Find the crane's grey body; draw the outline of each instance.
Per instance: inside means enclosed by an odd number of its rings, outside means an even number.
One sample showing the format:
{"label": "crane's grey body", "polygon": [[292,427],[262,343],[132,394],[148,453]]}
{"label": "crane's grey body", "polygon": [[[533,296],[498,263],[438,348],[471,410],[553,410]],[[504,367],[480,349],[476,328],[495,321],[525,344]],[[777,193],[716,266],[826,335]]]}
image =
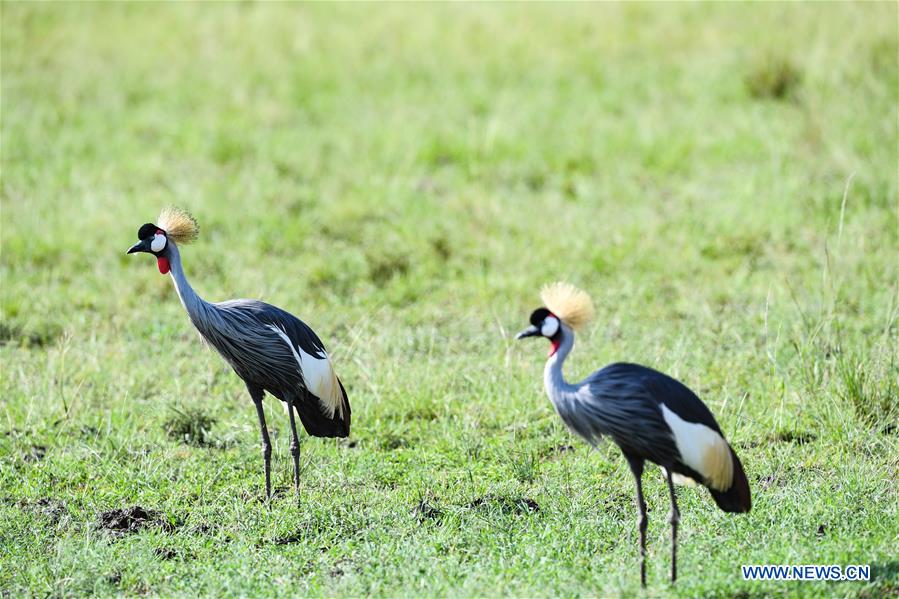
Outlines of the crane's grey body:
{"label": "crane's grey body", "polygon": [[647,517],[642,488],[642,476],[646,459],[663,467],[668,487],[671,509],[669,516],[672,540],[671,559],[671,581],[676,579],[676,534],[680,518],[674,487],[675,480],[706,485],[720,509],[730,512],[748,512],[751,505],[748,483],[738,458],[725,440],[711,412],[695,394],[679,381],[646,367],[628,363],[615,363],[598,370],[579,383],[569,384],[563,376],[562,365],[574,346],[574,331],[546,308],[540,308],[531,315],[532,326],[519,334],[518,338],[544,336],[552,342],[553,348],[544,368],[544,385],[548,396],[562,419],[570,430],[594,446],[604,437],[609,437],[620,447],[634,475],[637,497],[641,584],[645,587],[646,575],[645,565]]}
{"label": "crane's grey body", "polygon": [[291,350],[272,327],[291,330],[290,338],[306,353],[320,360],[326,359],[326,354],[320,340],[306,324],[281,309],[257,300],[237,299],[207,305],[201,316],[191,315],[191,320],[201,334],[222,356],[245,381],[259,385],[282,400],[289,394],[307,390],[301,367],[297,362]]}
{"label": "crane's grey body", "polygon": [[274,325],[289,326],[303,334],[297,340],[306,352],[323,359],[323,346],[309,327],[288,313],[275,307],[256,300],[240,299],[214,303],[206,302],[195,293],[185,277],[176,248],[171,263],[171,273],[179,296],[192,323],[204,339],[213,346],[243,380],[261,387],[283,400],[289,394],[298,394],[306,389],[300,368],[291,351],[270,326]]}
{"label": "crane's grey body", "polygon": [[[271,496],[270,469],[271,445],[262,405],[265,391],[286,403],[292,431],[291,452],[294,463],[294,484],[299,492],[299,443],[295,420],[295,412],[310,435],[322,437],[345,437],[349,434],[350,406],[343,386],[334,373],[329,358],[321,341],[308,325],[284,310],[260,301],[243,299],[212,303],[206,302],[193,290],[184,273],[179,250],[173,238],[169,238],[166,231],[149,222],[140,229],[138,237],[141,241],[130,249],[128,253],[145,252],[154,254],[159,262],[161,272],[171,274],[179,297],[193,324],[200,334],[228,363],[243,380],[256,407],[262,439],[267,499]],[[196,226],[191,216],[188,221],[187,226]]]}
{"label": "crane's grey body", "polygon": [[613,364],[595,372],[579,383],[570,384],[565,381],[562,372],[562,364],[573,346],[574,334],[564,333],[558,350],[546,363],[544,377],[546,392],[560,416],[569,429],[592,445],[596,445],[603,436],[608,436],[627,454],[647,459],[664,466],[672,466],[670,457],[678,454],[671,431],[666,424],[658,404],[649,394],[643,385],[631,375],[629,364]]}
{"label": "crane's grey body", "polygon": [[[307,410],[321,411],[324,416],[334,417],[334,412],[349,409],[346,400],[335,407],[328,404],[329,397],[319,398],[310,390],[302,369],[302,361],[297,359],[298,349],[318,360],[329,360],[323,344],[308,325],[284,310],[257,300],[242,299],[213,303],[206,302],[192,288],[185,276],[176,244],[169,243],[168,250],[172,277],[179,296],[194,326],[208,343],[214,347],[248,385],[261,388],[283,401],[293,400],[305,425]],[[286,342],[285,334],[295,348]],[[317,404],[305,406],[308,401]]]}
{"label": "crane's grey body", "polygon": [[313,331],[304,323],[292,315],[276,307],[257,300],[240,299],[214,303],[205,302],[191,287],[184,274],[177,247],[173,243],[170,249],[171,273],[179,296],[192,323],[204,339],[217,350],[241,378],[264,388],[281,400],[288,394],[305,390],[305,381],[292,351],[271,327],[275,326],[291,330],[293,340],[307,353],[319,359],[325,359],[324,347]]}

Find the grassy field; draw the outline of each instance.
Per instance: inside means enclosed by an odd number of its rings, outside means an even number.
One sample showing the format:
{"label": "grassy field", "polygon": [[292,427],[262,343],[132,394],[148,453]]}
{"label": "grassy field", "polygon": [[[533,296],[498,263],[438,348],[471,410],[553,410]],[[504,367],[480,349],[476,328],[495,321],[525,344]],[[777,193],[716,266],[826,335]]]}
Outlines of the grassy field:
{"label": "grassy field", "polygon": [[[681,489],[680,581],[668,585],[667,496],[658,468],[645,475],[649,517],[649,596],[879,596],[899,593],[899,429],[899,241],[897,4],[440,5],[196,4],[2,4],[2,291],[0,410],[0,596],[160,595],[639,596],[633,480],[613,444],[594,451],[567,433],[542,390],[543,343],[514,343],[546,281],[567,279],[592,292],[599,313],[568,362],[572,381],[613,360],[639,361],[681,378],[709,404],[746,466],[755,501],[751,514],[722,514],[704,490]],[[182,253],[192,285],[209,301],[252,296],[282,306],[312,324],[329,346],[354,408],[350,440],[303,439],[300,507],[292,495],[287,420],[279,405],[266,403],[276,443],[272,474],[278,493],[270,510],[262,501],[262,465],[254,410],[242,383],[195,334],[171,285],[147,256],[124,256],[138,228],[170,203],[190,208],[201,224],[201,238]],[[870,583],[743,582],[738,566],[751,563],[872,564]],[[103,513],[136,506],[131,522]]]}

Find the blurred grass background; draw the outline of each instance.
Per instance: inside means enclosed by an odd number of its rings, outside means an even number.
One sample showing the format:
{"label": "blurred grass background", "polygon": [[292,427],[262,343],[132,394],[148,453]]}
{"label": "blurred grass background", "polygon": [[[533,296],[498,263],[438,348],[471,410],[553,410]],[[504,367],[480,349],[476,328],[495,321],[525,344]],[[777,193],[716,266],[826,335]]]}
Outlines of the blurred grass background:
{"label": "blurred grass background", "polygon": [[[541,390],[542,349],[510,342],[538,301],[540,284],[566,278],[592,292],[599,314],[566,369],[571,380],[613,360],[639,361],[678,376],[705,398],[744,460],[757,500],[749,518],[721,515],[702,492],[683,491],[682,594],[876,594],[896,591],[896,498],[897,338],[899,53],[896,4],[263,4],[2,3],[2,281],[0,451],[0,588],[13,594],[220,593],[592,595],[636,592],[636,552],[630,477],[613,447],[592,453],[566,433]],[[262,475],[254,415],[240,380],[198,342],[168,280],[146,259],[124,255],[138,228],[169,202],[189,208],[201,222],[201,241],[183,252],[187,276],[207,300],[255,296],[293,311],[317,330],[333,353],[354,407],[352,442],[304,441],[303,506],[297,511],[287,493],[270,513],[257,502]],[[874,583],[807,586],[740,582],[739,563],[876,563]],[[98,512],[135,503],[161,510],[180,527],[111,539],[95,529]],[[648,481],[653,592],[663,593],[667,551],[663,487]],[[273,472],[287,486],[290,459],[282,437]],[[520,510],[520,497],[535,499],[540,511]],[[270,411],[275,430],[285,426],[279,410]],[[64,506],[47,516],[47,500]]]}

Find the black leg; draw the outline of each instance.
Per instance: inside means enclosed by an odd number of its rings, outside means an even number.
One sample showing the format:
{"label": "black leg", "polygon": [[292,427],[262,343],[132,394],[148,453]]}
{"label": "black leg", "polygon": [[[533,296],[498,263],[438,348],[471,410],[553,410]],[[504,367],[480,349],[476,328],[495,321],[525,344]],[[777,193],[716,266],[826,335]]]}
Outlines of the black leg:
{"label": "black leg", "polygon": [[269,435],[265,419],[262,402],[264,394],[262,389],[248,385],[247,386],[255,405],[260,425],[264,463],[265,481],[265,490],[266,500],[270,501],[271,497],[270,464],[272,449]]}
{"label": "black leg", "polygon": [[646,533],[648,521],[642,487],[642,475],[644,467],[644,460],[637,458],[633,458],[626,456],[635,479],[636,489],[636,499],[638,514],[638,525],[640,549],[640,572],[641,586],[646,588]]}
{"label": "black leg", "polygon": [[667,482],[670,494],[671,508],[669,515],[669,521],[671,525],[671,568],[670,579],[673,584],[676,580],[677,571],[676,564],[676,560],[677,544],[676,540],[678,523],[680,519],[679,511],[677,506],[675,490],[672,478],[672,474],[670,469],[666,469],[667,477]]}
{"label": "black leg", "polygon": [[299,464],[300,448],[297,430],[295,422],[294,403],[294,398],[288,395],[287,402],[292,435],[292,440],[290,445],[290,449],[294,465],[294,480],[296,496],[299,502]]}

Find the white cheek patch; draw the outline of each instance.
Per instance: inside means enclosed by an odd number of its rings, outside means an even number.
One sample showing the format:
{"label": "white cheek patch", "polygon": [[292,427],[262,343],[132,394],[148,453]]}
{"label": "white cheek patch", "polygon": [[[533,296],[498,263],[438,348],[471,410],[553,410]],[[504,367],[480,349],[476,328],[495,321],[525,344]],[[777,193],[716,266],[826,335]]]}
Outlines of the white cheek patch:
{"label": "white cheek patch", "polygon": [[559,327],[559,323],[558,319],[552,316],[548,316],[543,322],[541,326],[541,335],[545,337],[550,338],[554,336],[558,331]]}
{"label": "white cheek patch", "polygon": [[151,243],[151,250],[154,252],[159,252],[163,250],[166,246],[167,240],[166,236],[158,232],[154,237]]}

